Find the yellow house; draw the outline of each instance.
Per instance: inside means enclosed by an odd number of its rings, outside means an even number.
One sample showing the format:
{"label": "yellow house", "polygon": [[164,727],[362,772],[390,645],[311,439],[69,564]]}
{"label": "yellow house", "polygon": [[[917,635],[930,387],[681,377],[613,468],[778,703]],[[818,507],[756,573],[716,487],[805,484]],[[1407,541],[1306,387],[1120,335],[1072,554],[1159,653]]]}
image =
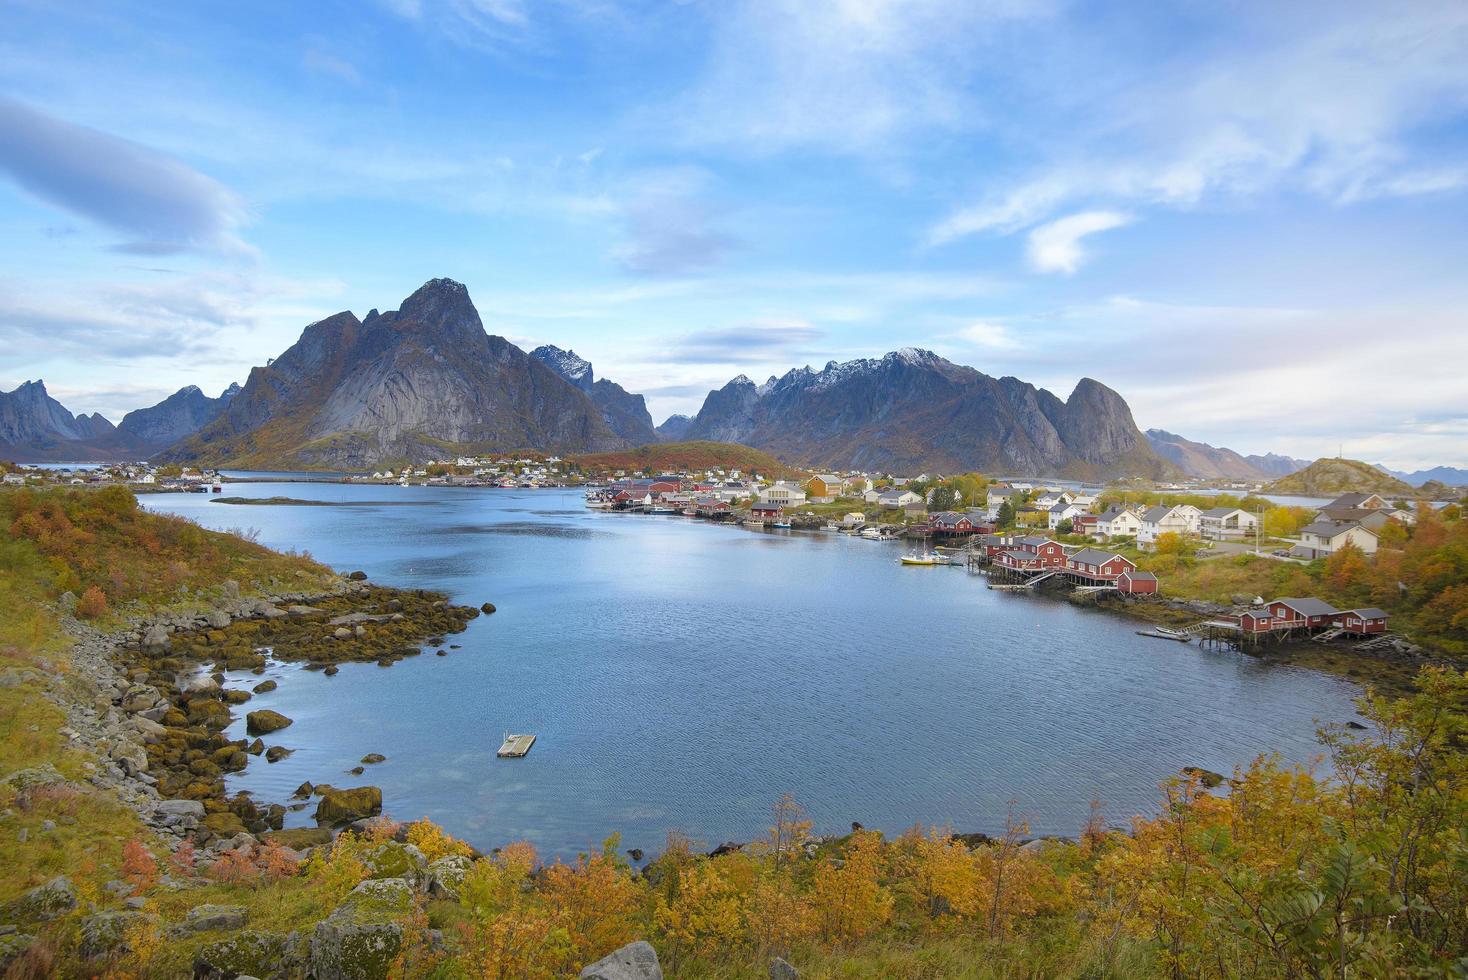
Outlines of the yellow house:
{"label": "yellow house", "polygon": [[818,474],[813,476],[805,483],[804,487],[810,499],[827,501],[832,500],[842,495],[845,485],[845,481],[841,476],[830,474]]}

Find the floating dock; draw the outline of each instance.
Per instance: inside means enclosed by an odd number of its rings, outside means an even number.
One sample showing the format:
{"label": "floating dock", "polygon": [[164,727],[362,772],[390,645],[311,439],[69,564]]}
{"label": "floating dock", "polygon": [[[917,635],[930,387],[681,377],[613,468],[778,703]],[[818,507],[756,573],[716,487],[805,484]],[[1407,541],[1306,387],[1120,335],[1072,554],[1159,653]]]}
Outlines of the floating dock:
{"label": "floating dock", "polygon": [[517,758],[524,757],[530,750],[536,740],[536,736],[532,734],[517,734],[513,735],[506,735],[501,746],[497,752],[497,756],[501,758]]}

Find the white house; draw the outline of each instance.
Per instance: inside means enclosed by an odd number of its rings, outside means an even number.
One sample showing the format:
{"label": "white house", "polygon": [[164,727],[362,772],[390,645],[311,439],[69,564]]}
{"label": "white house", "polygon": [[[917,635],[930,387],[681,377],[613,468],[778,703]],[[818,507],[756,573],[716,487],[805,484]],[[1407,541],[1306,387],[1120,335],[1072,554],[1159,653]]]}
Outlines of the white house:
{"label": "white house", "polygon": [[1137,537],[1141,528],[1141,518],[1131,509],[1113,508],[1098,516],[1095,535],[1108,540],[1120,537]]}
{"label": "white house", "polygon": [[1367,554],[1373,554],[1377,551],[1378,537],[1374,531],[1356,522],[1317,521],[1301,529],[1300,544],[1291,550],[1304,557],[1313,558],[1325,557],[1345,546],[1347,542],[1355,545]]}
{"label": "white house", "polygon": [[876,502],[884,509],[906,508],[924,503],[924,497],[910,490],[894,489],[879,494]]}
{"label": "white house", "polygon": [[1070,520],[1086,511],[1070,502],[1058,502],[1047,511],[1048,527],[1052,530],[1057,529],[1063,521]]}
{"label": "white house", "polygon": [[1033,502],[1036,507],[1042,510],[1048,510],[1060,503],[1072,503],[1072,496],[1064,491],[1048,490],[1038,496]]}
{"label": "white house", "polygon": [[1142,514],[1141,527],[1137,535],[1137,544],[1142,547],[1153,546],[1159,536],[1165,533],[1174,533],[1185,536],[1198,534],[1201,511],[1190,505],[1178,505],[1174,506],[1158,506],[1149,509]]}
{"label": "white house", "polygon": [[992,487],[988,490],[986,499],[987,509],[987,519],[992,520],[997,518],[999,510],[1005,502],[1009,502],[1016,510],[1023,501],[1025,496],[1025,491],[1017,488],[996,488]]}
{"label": "white house", "polygon": [[761,489],[758,494],[758,498],[761,503],[775,504],[784,507],[805,503],[807,495],[799,485],[782,481],[777,482]]}
{"label": "white house", "polygon": [[1244,539],[1254,536],[1259,527],[1260,522],[1257,514],[1238,508],[1219,507],[1200,512],[1199,531],[1202,537],[1214,540]]}

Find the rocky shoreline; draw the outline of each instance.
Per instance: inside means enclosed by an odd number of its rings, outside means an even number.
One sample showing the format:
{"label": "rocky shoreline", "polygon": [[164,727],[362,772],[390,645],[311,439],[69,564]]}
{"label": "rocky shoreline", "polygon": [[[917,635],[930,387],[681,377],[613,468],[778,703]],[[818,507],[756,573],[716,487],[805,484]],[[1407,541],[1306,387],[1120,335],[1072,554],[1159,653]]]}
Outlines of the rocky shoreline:
{"label": "rocky shoreline", "polygon": [[[91,754],[97,761],[84,764],[87,781],[127,806],[173,850],[190,843],[204,864],[226,850],[271,840],[294,851],[330,840],[334,830],[381,813],[381,793],[375,786],[344,790],[306,784],[291,801],[258,803],[245,793],[226,795],[223,777],[282,747],[265,748],[261,736],[291,723],[274,712],[252,712],[249,725],[253,739],[228,739],[222,732],[236,718],[232,709],[275,687],[267,680],[250,690],[224,687],[223,669],[264,671],[268,659],[299,662],[333,673],[337,663],[365,661],[386,665],[422,651],[414,642],[441,643],[444,635],[462,631],[481,609],[453,605],[436,593],[389,589],[369,584],[357,572],[324,591],[243,596],[234,582],[223,583],[222,595],[202,611],[170,614],[137,621],[108,634],[68,615],[61,616],[63,630],[73,639],[71,670],[50,676],[46,696],[66,713],[60,733],[70,747]],[[18,789],[67,782],[50,766],[19,771],[8,780]],[[318,830],[281,831],[287,810],[303,810],[316,798]]]}

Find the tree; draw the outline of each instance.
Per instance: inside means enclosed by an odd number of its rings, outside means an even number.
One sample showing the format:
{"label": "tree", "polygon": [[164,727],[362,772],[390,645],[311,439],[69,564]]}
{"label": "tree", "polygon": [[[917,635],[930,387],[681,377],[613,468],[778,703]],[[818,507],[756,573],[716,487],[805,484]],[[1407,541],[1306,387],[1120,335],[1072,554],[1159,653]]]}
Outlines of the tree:
{"label": "tree", "polygon": [[1014,525],[1016,517],[1015,509],[1009,500],[1006,499],[1001,505],[996,516],[996,525],[1000,528],[1009,528]]}
{"label": "tree", "polygon": [[1064,535],[1072,534],[1074,530],[1074,523],[1072,519],[1067,518],[1059,522],[1056,529],[1059,534]]}
{"label": "tree", "polygon": [[931,511],[949,511],[954,509],[956,504],[956,493],[949,485],[939,485],[933,489],[929,505]]}

